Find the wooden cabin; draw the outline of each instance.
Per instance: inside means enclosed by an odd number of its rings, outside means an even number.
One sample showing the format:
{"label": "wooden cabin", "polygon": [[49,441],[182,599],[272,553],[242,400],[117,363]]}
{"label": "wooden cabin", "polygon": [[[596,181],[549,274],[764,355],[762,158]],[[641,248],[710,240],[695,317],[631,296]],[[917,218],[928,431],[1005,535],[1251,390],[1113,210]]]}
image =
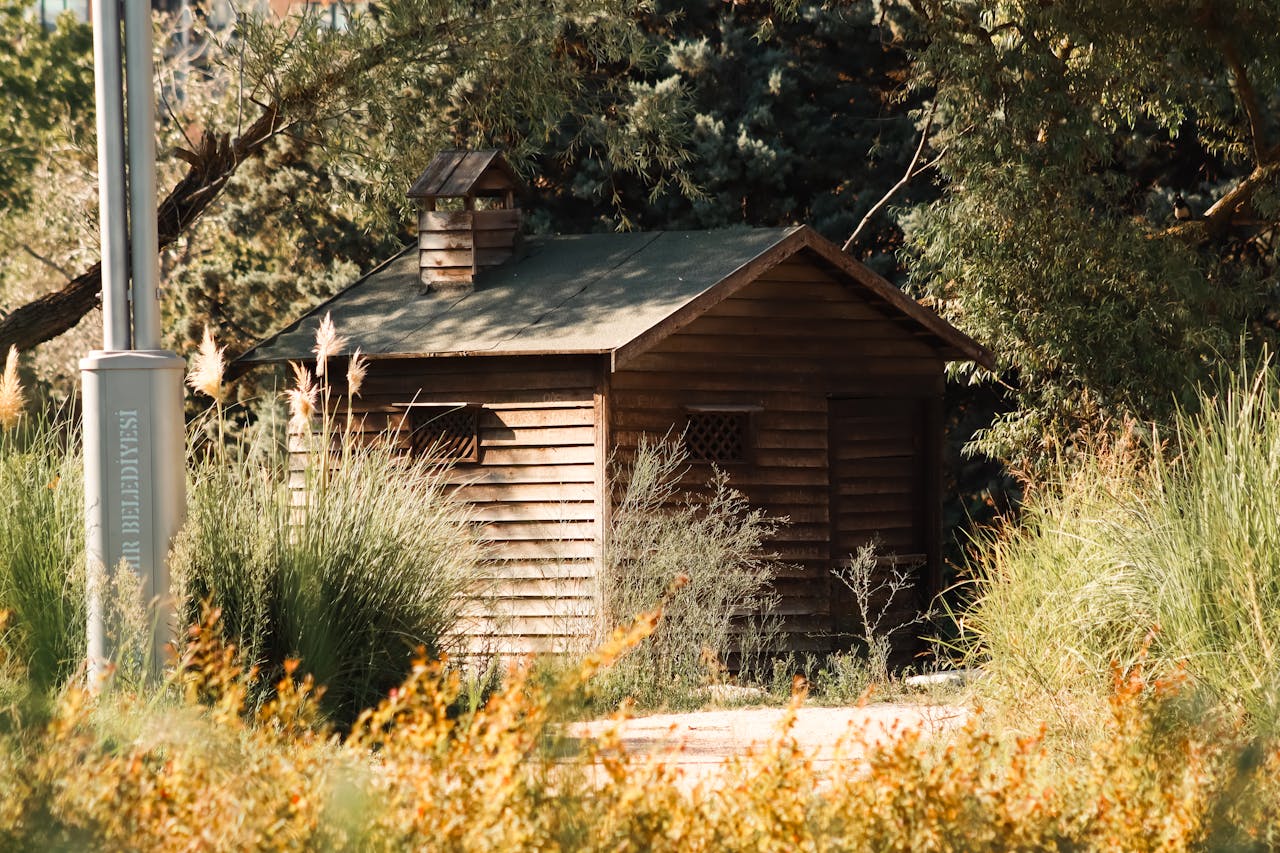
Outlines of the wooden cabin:
{"label": "wooden cabin", "polygon": [[472,504],[492,547],[492,617],[476,628],[490,646],[510,650],[558,649],[595,629],[596,579],[610,514],[609,458],[633,451],[642,436],[681,435],[694,462],[691,478],[706,481],[712,462],[723,467],[754,506],[791,520],[770,546],[790,567],[776,583],[787,641],[796,649],[830,647],[848,627],[851,603],[830,569],[875,536],[886,562],[919,567],[921,594],[935,592],[940,570],[943,367],[954,359],[992,365],[991,353],[808,227],[521,237],[518,179],[499,153],[450,151],[439,155],[409,193],[419,204],[419,240],[242,357],[247,365],[310,359],[317,324],[327,314],[371,362],[357,406],[367,431],[398,430],[408,453],[447,446],[458,494]]}

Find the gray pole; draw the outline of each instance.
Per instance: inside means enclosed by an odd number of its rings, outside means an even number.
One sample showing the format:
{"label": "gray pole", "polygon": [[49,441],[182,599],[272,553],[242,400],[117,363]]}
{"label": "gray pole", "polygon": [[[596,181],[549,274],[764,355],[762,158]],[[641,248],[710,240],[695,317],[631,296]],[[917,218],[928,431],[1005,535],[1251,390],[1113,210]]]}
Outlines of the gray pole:
{"label": "gray pole", "polygon": [[119,7],[113,0],[98,0],[93,4],[96,122],[98,145],[100,239],[102,255],[102,297],[105,350],[124,350],[130,347],[130,326],[127,299],[128,275],[125,171],[122,60]]}
{"label": "gray pole", "polygon": [[[159,348],[157,228],[155,218],[154,105],[150,6],[148,0],[127,0],[125,56],[128,60],[129,192],[125,191],[120,22],[115,0],[94,2],[96,95],[98,113],[101,223],[103,256],[104,349],[82,358],[87,564],[87,644],[91,688],[100,688],[112,664],[138,662],[153,680],[161,674],[166,646],[174,637],[174,611],[167,564],[168,546],[179,528],[185,511],[184,427],[182,413],[183,359]],[[136,572],[152,628],[149,644],[141,649],[121,648],[119,627],[107,617],[104,598],[111,594],[111,581],[119,570]],[[126,245],[132,243],[133,311],[128,300]],[[126,231],[126,193],[131,211],[132,241]],[[138,345],[144,349],[131,350],[131,318]]]}
{"label": "gray pole", "polygon": [[124,26],[127,52],[129,189],[130,208],[133,339],[134,349],[154,350],[160,347],[160,327],[157,288],[159,273],[157,225],[156,217],[155,140],[151,10],[149,0],[125,0]]}

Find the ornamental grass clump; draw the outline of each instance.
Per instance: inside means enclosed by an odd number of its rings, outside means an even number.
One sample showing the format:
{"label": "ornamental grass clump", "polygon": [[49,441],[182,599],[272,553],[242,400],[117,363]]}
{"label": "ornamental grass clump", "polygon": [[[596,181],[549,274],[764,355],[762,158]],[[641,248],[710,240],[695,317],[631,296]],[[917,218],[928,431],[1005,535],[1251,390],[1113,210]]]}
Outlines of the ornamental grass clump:
{"label": "ornamental grass clump", "polygon": [[1026,716],[1073,717],[1082,727],[1096,726],[1112,665],[1131,665],[1150,636],[1147,667],[1162,675],[1183,667],[1193,687],[1211,701],[1245,712],[1250,728],[1262,734],[1280,729],[1280,454],[1280,382],[1270,361],[1203,395],[1197,414],[1180,413],[1166,442],[1157,433],[1140,442],[1132,438],[1099,451],[1055,484],[1032,492],[1016,525],[978,537],[973,560],[973,605],[962,615],[970,661],[987,669],[984,689],[1008,707],[1024,706]]}
{"label": "ornamental grass clump", "polygon": [[8,654],[24,662],[31,686],[41,693],[59,686],[77,667],[85,655],[85,544],[83,479],[78,430],[64,419],[20,417],[22,392],[15,375],[11,385],[6,368],[6,378],[0,385],[0,408],[10,404],[18,408],[0,412],[0,467],[0,568],[0,610],[10,613],[10,623],[2,638]]}
{"label": "ornamental grass clump", "polygon": [[[192,617],[204,601],[221,609],[225,631],[266,675],[252,701],[265,702],[287,659],[298,658],[325,691],[322,707],[337,718],[349,721],[402,679],[418,646],[434,655],[446,650],[466,596],[478,583],[478,547],[464,507],[447,495],[444,471],[431,461],[400,455],[389,441],[364,442],[352,428],[336,425],[328,380],[317,380],[305,365],[294,365],[296,384],[288,393],[292,411],[289,448],[261,439],[204,455],[192,472],[187,523],[175,546],[173,564]],[[331,327],[317,346],[321,358],[333,362],[335,340]]]}

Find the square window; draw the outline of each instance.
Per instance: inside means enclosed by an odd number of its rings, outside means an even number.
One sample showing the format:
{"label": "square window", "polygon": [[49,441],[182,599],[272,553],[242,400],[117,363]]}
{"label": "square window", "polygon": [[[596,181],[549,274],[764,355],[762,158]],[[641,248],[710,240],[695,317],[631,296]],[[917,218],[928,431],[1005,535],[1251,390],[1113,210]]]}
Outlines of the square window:
{"label": "square window", "polygon": [[465,404],[408,404],[409,445],[413,453],[441,461],[456,462],[479,462],[478,407]]}
{"label": "square window", "polygon": [[684,434],[684,444],[692,461],[722,464],[742,464],[750,461],[752,448],[751,409],[742,407],[731,408],[689,407]]}

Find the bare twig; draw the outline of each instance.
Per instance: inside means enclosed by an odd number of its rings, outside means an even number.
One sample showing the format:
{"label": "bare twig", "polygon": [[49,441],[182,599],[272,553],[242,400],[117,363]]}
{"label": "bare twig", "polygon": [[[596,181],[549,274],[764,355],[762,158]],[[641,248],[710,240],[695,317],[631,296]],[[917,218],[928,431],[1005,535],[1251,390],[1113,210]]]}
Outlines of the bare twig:
{"label": "bare twig", "polygon": [[53,261],[53,260],[35,251],[28,244],[22,243],[17,246],[34,259],[45,265],[56,272],[62,277],[68,281],[72,280],[74,276],[69,270]]}
{"label": "bare twig", "polygon": [[850,236],[842,246],[842,250],[847,253],[851,250],[860,235],[874,215],[878,213],[891,199],[898,192],[908,184],[912,177],[937,162],[938,158],[934,158],[929,164],[917,170],[917,166],[927,142],[936,111],[937,102],[935,100],[930,106],[917,148],[903,176],[866,214]]}

